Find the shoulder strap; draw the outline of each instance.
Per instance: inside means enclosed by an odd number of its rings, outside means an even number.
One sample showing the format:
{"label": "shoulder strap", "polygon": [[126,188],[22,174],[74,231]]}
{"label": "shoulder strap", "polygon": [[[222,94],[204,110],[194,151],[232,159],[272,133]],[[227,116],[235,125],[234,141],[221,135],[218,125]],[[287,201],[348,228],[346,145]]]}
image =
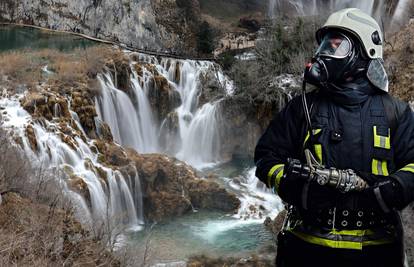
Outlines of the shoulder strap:
{"label": "shoulder strap", "polygon": [[399,119],[400,119],[404,111],[404,107],[403,103],[395,99],[391,96],[388,94],[383,94],[381,98],[384,106],[385,111],[391,130],[393,134],[398,126]]}
{"label": "shoulder strap", "polygon": [[315,115],[318,110],[320,102],[320,95],[319,91],[315,91],[313,94],[311,99],[310,114],[311,119],[314,118]]}

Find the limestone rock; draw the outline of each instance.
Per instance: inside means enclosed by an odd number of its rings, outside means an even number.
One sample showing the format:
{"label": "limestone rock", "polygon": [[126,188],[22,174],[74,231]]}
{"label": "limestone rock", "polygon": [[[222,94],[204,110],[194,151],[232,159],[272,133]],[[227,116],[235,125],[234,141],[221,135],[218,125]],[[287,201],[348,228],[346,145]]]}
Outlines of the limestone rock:
{"label": "limestone rock", "polygon": [[275,218],[273,221],[270,217],[267,217],[264,222],[265,227],[272,235],[275,240],[277,240],[277,236],[282,229],[283,225],[284,222],[287,215],[287,211],[286,210],[282,210]]}
{"label": "limestone rock", "polygon": [[181,98],[179,93],[170,85],[168,81],[164,76],[158,74],[153,77],[150,87],[150,90],[148,94],[148,97],[153,110],[154,110],[157,120],[161,122],[166,118],[168,114],[176,108],[181,105]]}
{"label": "limestone rock", "polygon": [[121,43],[142,49],[177,52],[187,54],[194,54],[195,38],[199,15],[198,0],[167,1],[161,0],[118,1],[112,0],[33,0],[31,1],[10,1],[0,4],[0,20],[21,23],[25,23],[58,30],[72,31],[107,40]]}
{"label": "limestone rock", "polygon": [[29,124],[26,128],[26,135],[29,141],[30,146],[33,151],[37,151],[38,147],[37,139],[33,126]]}
{"label": "limestone rock", "polygon": [[238,209],[240,202],[234,194],[228,192],[216,183],[211,181],[204,180],[198,177],[194,169],[188,165],[175,159],[159,154],[152,154],[140,155],[131,149],[127,149],[128,158],[134,162],[140,176],[144,195],[144,209],[147,219],[155,221],[160,221],[170,217],[183,215],[193,207],[197,209],[204,209],[219,210],[227,212],[234,212]]}
{"label": "limestone rock", "polygon": [[201,88],[199,94],[198,102],[198,106],[200,107],[205,104],[219,99],[225,96],[226,92],[224,86],[220,82],[218,78],[216,70],[220,67],[218,65],[216,68],[214,67],[209,68],[206,72],[200,75],[200,82]]}
{"label": "limestone rock", "polygon": [[190,198],[194,207],[196,208],[215,209],[224,211],[229,212],[235,211],[240,207],[240,202],[236,195],[230,193],[216,183],[204,180],[192,180],[187,182],[188,190]]}
{"label": "limestone rock", "polygon": [[62,117],[69,118],[70,116],[69,109],[65,98],[55,93],[50,91],[43,90],[40,92],[32,91],[28,91],[27,93],[21,101],[21,104],[25,110],[35,117],[43,117],[51,121],[54,117]]}
{"label": "limestone rock", "polygon": [[97,114],[94,101],[92,95],[86,90],[79,89],[71,92],[72,96],[71,101],[71,109],[77,113],[81,124],[84,130],[90,138],[95,138],[96,136],[95,118]]}
{"label": "limestone rock", "polygon": [[122,147],[114,143],[106,142],[102,140],[95,140],[95,145],[100,153],[99,161],[104,164],[106,164],[110,166],[123,166],[128,165],[129,161],[129,160],[126,153]]}
{"label": "limestone rock", "polygon": [[68,185],[70,189],[78,193],[83,196],[88,201],[90,201],[90,196],[87,184],[86,183],[82,178],[75,175],[73,175],[69,178],[68,183]]}

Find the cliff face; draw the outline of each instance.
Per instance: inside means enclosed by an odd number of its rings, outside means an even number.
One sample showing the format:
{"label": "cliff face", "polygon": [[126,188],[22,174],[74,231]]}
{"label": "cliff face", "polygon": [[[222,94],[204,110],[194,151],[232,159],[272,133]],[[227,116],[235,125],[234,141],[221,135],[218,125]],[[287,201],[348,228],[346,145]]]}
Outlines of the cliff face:
{"label": "cliff face", "polygon": [[142,49],[166,51],[190,54],[194,52],[195,43],[194,34],[197,28],[198,0],[183,0],[179,1],[171,0],[71,0],[5,0],[0,2],[0,21],[7,22],[25,23],[53,29],[70,31],[82,33],[107,40],[116,41]]}

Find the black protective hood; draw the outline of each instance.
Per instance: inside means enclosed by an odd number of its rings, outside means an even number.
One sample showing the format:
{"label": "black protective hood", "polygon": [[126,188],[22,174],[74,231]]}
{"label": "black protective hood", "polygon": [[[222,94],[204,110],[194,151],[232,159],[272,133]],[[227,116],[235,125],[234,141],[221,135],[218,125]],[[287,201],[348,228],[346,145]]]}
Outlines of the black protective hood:
{"label": "black protective hood", "polygon": [[324,87],[320,88],[321,92],[325,95],[332,99],[335,103],[343,105],[358,105],[364,102],[372,95],[373,95],[379,92],[370,82],[367,78],[363,77],[358,79],[351,82],[347,82],[336,84],[329,84],[328,87]]}

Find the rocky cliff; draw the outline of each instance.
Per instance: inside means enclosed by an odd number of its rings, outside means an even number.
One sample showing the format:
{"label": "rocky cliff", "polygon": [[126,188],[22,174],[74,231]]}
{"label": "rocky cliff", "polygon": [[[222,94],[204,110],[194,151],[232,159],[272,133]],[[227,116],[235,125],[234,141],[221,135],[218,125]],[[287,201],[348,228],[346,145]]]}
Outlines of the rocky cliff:
{"label": "rocky cliff", "polygon": [[120,42],[138,48],[156,51],[160,50],[184,54],[193,54],[195,49],[195,35],[197,31],[199,7],[198,0],[139,0],[135,1],[125,0],[120,1],[110,0],[20,0],[5,0],[0,2],[0,21],[30,24],[47,28],[82,33],[106,40]]}

